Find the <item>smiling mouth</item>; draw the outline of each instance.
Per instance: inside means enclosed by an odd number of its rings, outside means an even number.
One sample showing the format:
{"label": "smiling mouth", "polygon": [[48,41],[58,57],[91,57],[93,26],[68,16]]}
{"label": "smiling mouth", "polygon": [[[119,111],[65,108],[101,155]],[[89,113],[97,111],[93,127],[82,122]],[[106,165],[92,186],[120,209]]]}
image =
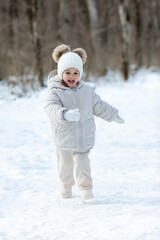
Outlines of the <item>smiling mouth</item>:
{"label": "smiling mouth", "polygon": [[68,83],[72,84],[76,81],[73,80],[68,80]]}

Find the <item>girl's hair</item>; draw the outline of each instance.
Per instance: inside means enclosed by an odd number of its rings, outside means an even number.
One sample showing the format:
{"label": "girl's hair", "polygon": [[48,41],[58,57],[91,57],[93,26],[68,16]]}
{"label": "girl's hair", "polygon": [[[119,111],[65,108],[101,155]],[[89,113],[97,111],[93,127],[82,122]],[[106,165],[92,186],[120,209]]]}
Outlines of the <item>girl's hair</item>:
{"label": "girl's hair", "polygon": [[60,85],[62,85],[66,87],[69,87],[63,79],[62,79],[60,83]]}

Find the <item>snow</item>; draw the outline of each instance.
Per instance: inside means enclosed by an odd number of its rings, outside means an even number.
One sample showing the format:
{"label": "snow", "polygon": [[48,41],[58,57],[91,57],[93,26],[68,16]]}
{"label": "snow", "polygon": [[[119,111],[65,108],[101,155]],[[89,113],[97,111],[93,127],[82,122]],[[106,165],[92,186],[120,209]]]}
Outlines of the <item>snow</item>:
{"label": "snow", "polygon": [[99,240],[160,240],[160,230],[159,226],[160,218],[160,106],[160,73],[156,71],[141,69],[126,83],[119,81],[107,83],[100,81],[96,88],[96,92],[104,99],[121,111],[119,115],[125,119],[125,124],[108,123],[96,117],[96,144],[90,154],[95,200],[94,204],[83,204],[80,199],[79,191],[76,184],[73,189],[73,199],[60,199],[60,185],[57,172],[56,149],[53,143],[49,120],[45,114],[43,108],[47,92],[47,88],[36,92],[29,97],[17,98],[8,94],[6,86],[0,85],[0,184],[0,240],[80,240],[84,239]]}

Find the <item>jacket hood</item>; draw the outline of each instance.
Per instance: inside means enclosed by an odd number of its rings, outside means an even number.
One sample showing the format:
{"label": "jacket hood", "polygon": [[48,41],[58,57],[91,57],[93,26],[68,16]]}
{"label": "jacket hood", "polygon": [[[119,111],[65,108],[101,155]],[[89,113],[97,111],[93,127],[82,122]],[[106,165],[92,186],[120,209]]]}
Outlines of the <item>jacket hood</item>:
{"label": "jacket hood", "polygon": [[[68,90],[70,88],[68,87],[67,87],[62,84],[61,85],[61,80],[58,76],[57,74],[57,70],[54,70],[49,74],[47,82],[48,88],[50,90],[52,90],[54,88],[59,88]],[[75,87],[76,88],[80,88],[83,84],[84,83],[80,80],[79,80]]]}

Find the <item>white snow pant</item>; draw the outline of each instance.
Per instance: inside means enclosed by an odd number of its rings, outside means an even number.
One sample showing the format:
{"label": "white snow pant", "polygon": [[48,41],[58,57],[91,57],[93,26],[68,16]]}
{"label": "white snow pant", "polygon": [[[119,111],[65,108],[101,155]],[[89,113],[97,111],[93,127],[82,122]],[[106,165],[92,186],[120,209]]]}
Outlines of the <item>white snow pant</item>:
{"label": "white snow pant", "polygon": [[69,151],[65,151],[60,149],[57,149],[58,165],[58,170],[59,176],[61,183],[62,188],[65,189],[71,188],[75,183],[74,178],[74,166],[75,168],[75,175],[78,186],[80,190],[88,189],[92,189],[92,181],[90,164],[90,160],[88,156],[89,152],[81,153],[74,153]]}

